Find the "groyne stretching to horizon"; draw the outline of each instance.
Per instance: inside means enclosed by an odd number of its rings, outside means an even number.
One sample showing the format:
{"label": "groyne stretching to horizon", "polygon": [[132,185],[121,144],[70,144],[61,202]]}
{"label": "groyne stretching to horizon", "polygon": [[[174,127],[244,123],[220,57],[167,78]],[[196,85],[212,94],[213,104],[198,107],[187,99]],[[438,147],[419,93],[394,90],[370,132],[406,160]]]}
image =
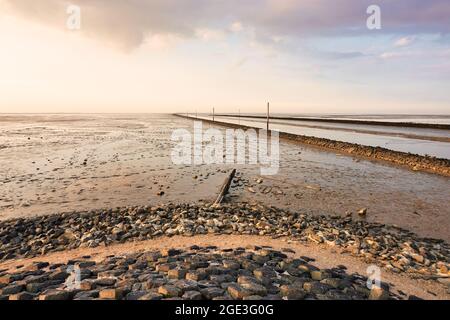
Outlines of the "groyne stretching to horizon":
{"label": "groyne stretching to horizon", "polygon": [[[450,177],[450,160],[446,159],[420,155],[392,150],[380,147],[374,147],[322,138],[294,134],[283,132],[279,132],[280,138],[328,150],[336,151],[350,155],[373,160],[378,160],[405,167],[415,171],[422,171]],[[256,127],[208,119],[192,116],[180,114],[173,114],[176,116],[191,120],[197,120],[222,126],[234,128],[247,129],[253,129],[257,130],[261,128]],[[280,118],[271,116],[270,119],[280,119]]]}
{"label": "groyne stretching to horizon", "polygon": [[[302,121],[321,122],[330,123],[345,124],[368,125],[372,125],[392,127],[397,127],[422,128],[431,129],[450,130],[450,124],[427,123],[409,122],[396,122],[368,120],[335,119],[331,118],[298,117],[288,116],[276,116],[270,115],[270,119],[277,120]],[[236,117],[250,119],[265,119],[268,117],[265,115],[250,115],[228,114],[215,114],[215,116],[220,117]]]}

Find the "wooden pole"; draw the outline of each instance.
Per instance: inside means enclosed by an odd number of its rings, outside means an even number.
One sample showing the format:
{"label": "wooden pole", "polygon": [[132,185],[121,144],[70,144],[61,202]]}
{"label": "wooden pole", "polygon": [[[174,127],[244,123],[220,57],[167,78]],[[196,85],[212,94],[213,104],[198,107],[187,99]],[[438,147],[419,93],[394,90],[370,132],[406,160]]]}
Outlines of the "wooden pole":
{"label": "wooden pole", "polygon": [[216,200],[213,205],[214,207],[220,206],[220,205],[224,199],[225,196],[228,192],[232,181],[236,173],[236,169],[233,169],[226,178],[221,188],[218,196]]}
{"label": "wooden pole", "polygon": [[215,120],[215,110],[213,106],[213,113],[212,111],[213,118],[212,116],[213,123]]}
{"label": "wooden pole", "polygon": [[267,131],[269,131],[269,121],[270,115],[269,117],[270,111],[270,104],[268,101],[267,106]]}

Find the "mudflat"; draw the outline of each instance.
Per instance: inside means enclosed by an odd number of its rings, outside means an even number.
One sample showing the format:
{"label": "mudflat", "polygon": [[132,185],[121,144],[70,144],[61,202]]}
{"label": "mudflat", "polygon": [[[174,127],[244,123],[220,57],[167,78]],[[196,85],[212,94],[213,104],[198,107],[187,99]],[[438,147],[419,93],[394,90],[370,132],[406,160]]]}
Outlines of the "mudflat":
{"label": "mudflat", "polygon": [[[365,220],[399,226],[412,231],[423,237],[427,237],[450,240],[450,210],[447,204],[450,194],[450,178],[421,172],[416,172],[387,164],[316,149],[282,140],[280,144],[280,171],[276,176],[260,176],[259,168],[251,165],[221,165],[177,166],[172,163],[170,155],[174,142],[170,140],[173,130],[183,128],[193,131],[193,121],[168,115],[0,115],[0,219],[20,218],[53,213],[173,202],[177,203],[205,201],[213,201],[228,171],[234,168],[238,169],[238,176],[232,185],[229,200],[233,202],[256,202],[270,205],[276,203],[279,207],[314,215],[344,215],[367,208]],[[206,128],[213,125],[204,123]]]}

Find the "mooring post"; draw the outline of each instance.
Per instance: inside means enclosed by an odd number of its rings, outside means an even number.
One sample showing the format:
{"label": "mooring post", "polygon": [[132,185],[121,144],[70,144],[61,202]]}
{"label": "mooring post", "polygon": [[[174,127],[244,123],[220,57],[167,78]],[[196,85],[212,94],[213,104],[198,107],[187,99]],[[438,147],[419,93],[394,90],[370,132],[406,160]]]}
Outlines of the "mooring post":
{"label": "mooring post", "polygon": [[212,119],[214,123],[215,121],[215,109],[213,106]]}
{"label": "mooring post", "polygon": [[270,108],[270,104],[268,101],[267,106],[267,131],[269,131],[269,116]]}

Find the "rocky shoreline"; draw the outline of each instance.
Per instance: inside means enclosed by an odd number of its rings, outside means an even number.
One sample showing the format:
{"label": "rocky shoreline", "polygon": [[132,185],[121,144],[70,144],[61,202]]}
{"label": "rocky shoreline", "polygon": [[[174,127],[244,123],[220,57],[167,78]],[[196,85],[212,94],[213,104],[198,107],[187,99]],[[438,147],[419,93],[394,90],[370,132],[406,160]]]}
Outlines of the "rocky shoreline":
{"label": "rocky shoreline", "polygon": [[450,246],[442,240],[421,238],[406,230],[381,224],[366,222],[362,217],[313,216],[255,204],[241,203],[242,204],[224,205],[219,208],[214,207],[209,204],[167,204],[153,207],[147,206],[65,213],[24,219],[9,220],[0,222],[0,261],[28,257],[34,257],[52,252],[63,251],[78,248],[91,248],[132,241],[140,241],[175,235],[189,236],[207,234],[259,235],[275,238],[286,237],[294,241],[320,243],[339,248],[356,256],[397,273],[406,273],[414,277],[429,279],[448,279],[450,274],[449,269]]}
{"label": "rocky shoreline", "polygon": [[[329,150],[340,152],[368,159],[373,159],[392,163],[396,165],[403,166],[415,171],[423,171],[437,174],[445,176],[450,176],[450,160],[433,157],[429,156],[425,156],[386,149],[381,147],[374,147],[328,139],[280,132],[280,138]],[[257,129],[259,128],[218,121],[214,121],[206,119],[200,119],[203,121],[214,124],[227,127],[246,129]],[[176,116],[192,120],[195,120],[195,118],[179,114],[176,114]]]}
{"label": "rocky shoreline", "polygon": [[89,256],[69,261],[65,264],[50,264],[46,262],[36,262],[13,274],[0,274],[0,300],[282,300],[359,300],[416,299],[416,296],[398,295],[390,292],[388,284],[368,285],[372,281],[358,274],[348,274],[344,266],[322,270],[314,266],[313,259],[307,257],[293,258],[288,256],[291,252],[288,248],[282,252],[266,247],[250,246],[246,248],[220,249],[214,246],[203,247],[191,246],[188,250],[166,249],[128,254],[121,256],[111,256],[98,263],[91,261]]}

